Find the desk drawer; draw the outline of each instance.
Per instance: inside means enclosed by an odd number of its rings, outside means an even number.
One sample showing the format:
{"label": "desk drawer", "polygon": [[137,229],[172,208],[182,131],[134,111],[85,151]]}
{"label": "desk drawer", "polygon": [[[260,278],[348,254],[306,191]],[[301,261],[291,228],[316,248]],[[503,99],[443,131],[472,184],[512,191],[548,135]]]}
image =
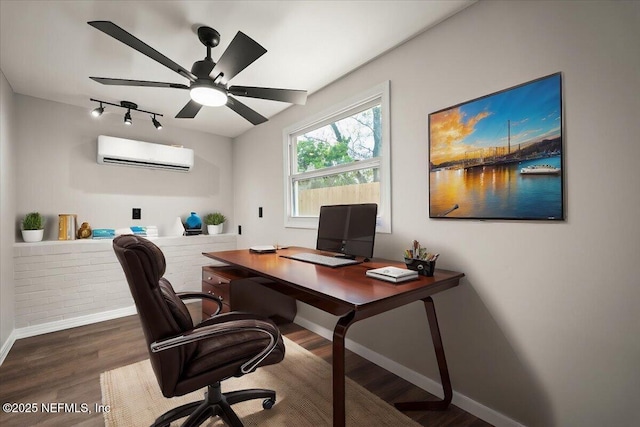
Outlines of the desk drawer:
{"label": "desk drawer", "polygon": [[230,280],[222,275],[214,274],[211,269],[207,269],[203,268],[202,271],[202,281],[208,283],[212,285],[216,285],[229,284]]}
{"label": "desk drawer", "polygon": [[223,283],[227,283],[230,281],[250,277],[250,273],[246,271],[230,266],[217,267],[211,266],[203,266],[202,271],[202,280],[208,282],[218,284]]}
{"label": "desk drawer", "polygon": [[[223,307],[221,312],[227,312],[231,311],[230,307],[229,292],[229,284],[215,285],[202,281],[202,292],[219,297],[223,303]],[[214,314],[218,306],[216,302],[208,300],[203,300],[202,304],[202,308],[203,312],[208,316]]]}
{"label": "desk drawer", "polygon": [[213,284],[206,282],[202,282],[202,292],[210,294],[221,298],[224,303],[229,304],[230,298],[229,284]]}

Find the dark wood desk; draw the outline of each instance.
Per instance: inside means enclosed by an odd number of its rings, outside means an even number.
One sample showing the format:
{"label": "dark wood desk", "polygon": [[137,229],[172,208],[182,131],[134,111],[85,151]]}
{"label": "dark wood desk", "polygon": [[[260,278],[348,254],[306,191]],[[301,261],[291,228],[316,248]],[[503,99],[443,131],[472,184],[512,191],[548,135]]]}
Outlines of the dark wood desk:
{"label": "dark wood desk", "polygon": [[345,338],[348,328],[356,322],[367,318],[419,300],[424,302],[432,339],[434,345],[445,398],[438,401],[395,403],[399,410],[444,410],[452,400],[452,389],[433,302],[431,295],[456,286],[465,274],[452,271],[436,269],[433,277],[424,277],[397,285],[367,277],[366,270],[392,265],[406,267],[403,263],[386,260],[376,260],[356,265],[332,268],[280,257],[311,249],[293,247],[269,254],[255,254],[246,249],[205,253],[209,257],[245,270],[254,275],[271,279],[268,287],[329,313],[340,317],[335,327],[333,337],[333,427],[345,427]]}

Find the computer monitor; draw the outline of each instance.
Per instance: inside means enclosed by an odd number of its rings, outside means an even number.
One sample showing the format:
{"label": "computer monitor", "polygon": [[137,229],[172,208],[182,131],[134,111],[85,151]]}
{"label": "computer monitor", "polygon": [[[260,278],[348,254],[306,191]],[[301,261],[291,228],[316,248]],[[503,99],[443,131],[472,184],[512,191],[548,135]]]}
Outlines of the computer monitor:
{"label": "computer monitor", "polygon": [[333,205],[321,206],[318,229],[316,249],[333,252],[345,257],[353,259],[357,256],[368,258],[373,257],[377,212],[377,203],[367,204]]}

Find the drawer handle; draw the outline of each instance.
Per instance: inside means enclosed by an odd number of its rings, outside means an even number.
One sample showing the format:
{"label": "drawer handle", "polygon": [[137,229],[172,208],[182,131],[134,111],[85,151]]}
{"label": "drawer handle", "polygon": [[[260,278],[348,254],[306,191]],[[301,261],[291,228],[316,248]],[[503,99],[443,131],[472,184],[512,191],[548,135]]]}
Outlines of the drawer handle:
{"label": "drawer handle", "polygon": [[[217,284],[222,284],[224,283],[223,280],[217,277],[214,279],[216,279]],[[213,277],[208,275],[206,280],[211,281],[215,278]]]}
{"label": "drawer handle", "polygon": [[[215,296],[216,296],[213,292],[214,291],[208,291],[208,294]],[[216,297],[218,298],[222,301],[223,301],[223,297],[222,296],[218,296]]]}

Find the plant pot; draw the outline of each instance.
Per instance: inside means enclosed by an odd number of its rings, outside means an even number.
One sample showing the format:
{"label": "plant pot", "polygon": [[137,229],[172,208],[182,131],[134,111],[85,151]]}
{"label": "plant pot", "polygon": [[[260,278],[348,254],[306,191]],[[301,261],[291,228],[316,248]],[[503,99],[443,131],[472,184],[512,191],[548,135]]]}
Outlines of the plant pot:
{"label": "plant pot", "polygon": [[39,242],[43,240],[44,230],[45,229],[42,229],[38,230],[21,230],[23,239],[24,241],[29,243],[34,242]]}
{"label": "plant pot", "polygon": [[224,224],[219,224],[217,225],[207,225],[207,231],[209,235],[220,234],[222,233]]}

